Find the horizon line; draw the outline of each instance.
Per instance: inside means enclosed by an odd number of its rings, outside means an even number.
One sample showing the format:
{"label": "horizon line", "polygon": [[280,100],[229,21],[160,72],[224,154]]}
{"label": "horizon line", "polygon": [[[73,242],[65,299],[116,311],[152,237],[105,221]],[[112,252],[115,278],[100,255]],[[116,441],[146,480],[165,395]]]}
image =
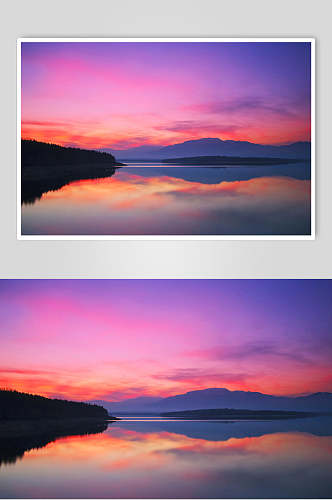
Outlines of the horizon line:
{"label": "horizon line", "polygon": [[112,400],[100,398],[90,399],[82,399],[68,398],[68,396],[57,394],[49,396],[44,396],[43,394],[32,392],[28,392],[19,389],[7,387],[0,387],[0,391],[16,392],[24,394],[30,394],[30,395],[43,397],[51,399],[64,399],[72,401],[93,403],[96,401],[102,401],[106,403],[113,403],[117,404],[141,398],[153,398],[162,400],[178,396],[181,396],[197,392],[201,392],[215,390],[224,390],[231,393],[239,392],[244,393],[258,394],[266,396],[270,396],[276,398],[297,398],[311,396],[321,394],[332,394],[332,392],[326,391],[305,392],[292,394],[273,394],[261,392],[259,391],[243,390],[238,389],[234,390],[227,389],[226,387],[211,387],[203,389],[196,389],[167,396],[140,395],[136,396],[127,397],[120,400]]}
{"label": "horizon line", "polygon": [[93,148],[87,148],[80,145],[66,144],[67,145],[60,144],[53,142],[42,141],[31,137],[27,137],[21,136],[21,141],[31,141],[63,147],[79,149],[88,150],[94,150],[98,151],[108,149],[116,151],[126,151],[139,148],[148,146],[153,147],[160,147],[160,149],[167,147],[185,144],[189,142],[195,142],[208,139],[219,140],[223,142],[241,143],[245,143],[268,147],[278,147],[287,146],[300,143],[306,143],[310,144],[313,142],[310,140],[302,140],[280,143],[268,144],[264,144],[256,142],[245,140],[241,140],[223,139],[219,137],[202,137],[198,139],[189,139],[185,141],[162,145],[150,143],[140,144],[142,145],[129,147],[123,149],[110,146],[100,146]]}

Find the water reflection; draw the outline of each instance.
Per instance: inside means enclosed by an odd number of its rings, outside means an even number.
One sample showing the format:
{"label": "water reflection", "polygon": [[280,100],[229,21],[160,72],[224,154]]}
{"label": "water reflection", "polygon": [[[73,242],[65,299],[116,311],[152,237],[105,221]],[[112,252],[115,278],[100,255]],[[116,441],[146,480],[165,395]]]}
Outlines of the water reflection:
{"label": "water reflection", "polygon": [[133,166],[129,168],[120,170],[126,170],[139,175],[153,177],[166,175],[191,181],[206,183],[218,183],[224,181],[230,182],[237,180],[247,180],[260,177],[289,177],[302,180],[310,180],[311,176],[311,168],[310,163],[300,163],[292,165],[260,166],[253,167],[251,166],[242,166],[220,167],[213,166],[209,167],[189,167],[179,166],[171,167],[155,166],[145,167]]}
{"label": "water reflection", "polygon": [[120,425],[130,428],[134,428],[136,431],[145,432],[148,424],[148,428],[154,432],[165,431],[178,434],[182,434],[188,437],[213,441],[226,441],[233,438],[254,437],[259,437],[266,434],[292,432],[296,432],[307,433],[319,436],[332,436],[332,417],[313,417],[284,420],[232,421],[223,422],[216,420],[210,420],[205,422],[189,420],[185,421],[181,420],[170,420],[139,416],[134,418],[123,415],[119,415],[123,421]]}
{"label": "water reflection", "polygon": [[[278,431],[255,436],[250,435],[251,422],[239,422],[232,424],[209,422],[190,422],[204,433],[204,428],[213,427],[214,439],[188,435],[187,430],[188,422],[176,422],[176,428],[170,429],[161,422],[156,422],[157,428],[150,422],[115,422],[107,431],[101,434],[82,437],[74,436],[59,439],[46,445],[43,449],[29,450],[20,462],[3,468],[0,489],[0,497],[33,498],[330,498],[332,494],[332,478],[330,473],[332,462],[332,439],[331,432],[327,435],[317,435],[301,430]],[[232,435],[238,424],[242,431],[247,428],[247,437],[227,437],[223,434],[226,427]],[[331,429],[331,421],[325,427]]]}
{"label": "water reflection", "polygon": [[[45,176],[45,169],[41,172],[41,167],[25,167],[22,172],[21,187],[21,202],[24,204],[32,204],[41,198],[43,194],[51,191],[55,191],[59,189],[63,186],[76,180],[102,178],[107,176],[110,177],[115,174],[116,168],[114,167],[108,167],[104,165],[95,165],[93,166],[89,165],[82,165],[78,167],[72,166],[63,167],[60,172],[58,168],[53,166],[45,167],[47,174]],[[39,172],[39,175],[36,174],[36,168]]]}
{"label": "water reflection", "polygon": [[57,191],[45,193],[35,204],[22,206],[22,234],[107,235],[276,235],[310,235],[310,168],[306,164],[294,166],[261,167],[199,168],[177,167],[145,167],[121,168],[110,178],[77,181],[66,185]]}
{"label": "water reflection", "polygon": [[[20,431],[13,433],[9,429],[7,433],[2,433],[0,440],[0,466],[6,464],[14,464],[18,459],[22,459],[25,453],[33,449],[43,448],[50,443],[62,437],[75,435],[82,436],[89,434],[95,434],[104,432],[108,426],[107,422],[89,422],[87,423],[77,423],[75,429],[72,425],[66,426],[61,426],[61,423],[57,425],[52,429],[42,429],[40,423],[35,424],[40,428],[32,435],[30,430],[26,432]],[[16,425],[19,427],[20,423]]]}

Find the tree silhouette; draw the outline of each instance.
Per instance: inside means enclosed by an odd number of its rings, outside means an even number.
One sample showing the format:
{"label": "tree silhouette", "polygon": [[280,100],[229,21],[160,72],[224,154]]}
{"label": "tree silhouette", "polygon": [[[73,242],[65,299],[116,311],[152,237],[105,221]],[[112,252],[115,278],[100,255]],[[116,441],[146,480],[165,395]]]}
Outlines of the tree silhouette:
{"label": "tree silhouette", "polygon": [[109,415],[106,409],[99,405],[56,399],[51,399],[41,396],[18,392],[14,390],[0,389],[0,420],[17,419],[53,419],[76,418],[89,418],[108,419]]}

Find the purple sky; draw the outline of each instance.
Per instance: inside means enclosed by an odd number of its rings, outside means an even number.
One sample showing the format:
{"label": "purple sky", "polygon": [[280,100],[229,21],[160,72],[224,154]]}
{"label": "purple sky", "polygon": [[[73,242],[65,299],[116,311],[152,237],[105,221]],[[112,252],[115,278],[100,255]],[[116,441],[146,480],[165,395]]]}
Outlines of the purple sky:
{"label": "purple sky", "polygon": [[33,138],[61,144],[95,148],[102,147],[124,148],[149,144],[162,145],[206,137],[217,137],[224,139],[249,140],[253,142],[278,144],[310,139],[310,43],[298,42],[119,42],[74,42],[68,43],[22,42],[22,135],[26,138]]}
{"label": "purple sky", "polygon": [[52,396],[57,395],[79,399],[101,398],[115,400],[143,395],[170,395],[207,387],[226,387],[230,389],[252,390],[276,394],[297,394],[320,391],[332,391],[332,372],[331,365],[332,343],[331,331],[332,323],[332,280],[1,280],[0,293],[1,355],[0,385]]}

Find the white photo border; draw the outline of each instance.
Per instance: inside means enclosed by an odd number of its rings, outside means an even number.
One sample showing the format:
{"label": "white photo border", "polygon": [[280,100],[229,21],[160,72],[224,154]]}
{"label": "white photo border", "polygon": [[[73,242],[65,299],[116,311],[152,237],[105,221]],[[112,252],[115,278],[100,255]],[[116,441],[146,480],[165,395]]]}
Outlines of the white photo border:
{"label": "white photo border", "polygon": [[[168,37],[158,38],[152,37],[127,38],[123,37],[111,38],[106,37],[98,38],[27,38],[17,38],[17,240],[24,240],[211,240],[316,240],[316,234],[316,152],[316,97],[315,93],[316,85],[315,57],[316,39],[312,37],[295,38],[279,37],[255,37],[217,38],[213,37],[203,38],[196,37],[192,38],[185,37],[181,38]],[[22,235],[21,228],[21,43],[52,42],[56,43],[95,42],[132,42],[136,43],[143,42],[197,42],[201,43],[216,42],[282,42],[299,42],[311,44],[311,235],[305,235]]]}

